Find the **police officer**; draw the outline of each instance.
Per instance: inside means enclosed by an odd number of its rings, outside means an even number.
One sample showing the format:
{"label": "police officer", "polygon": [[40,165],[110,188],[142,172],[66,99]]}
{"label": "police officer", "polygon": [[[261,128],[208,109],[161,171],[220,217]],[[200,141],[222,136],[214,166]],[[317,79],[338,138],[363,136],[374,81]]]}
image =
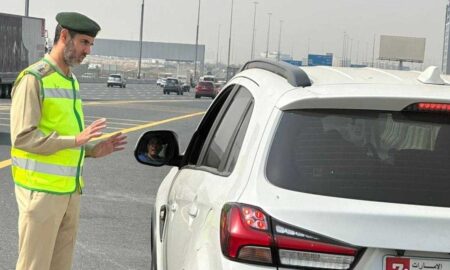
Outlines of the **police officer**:
{"label": "police officer", "polygon": [[43,59],[22,71],[16,80],[12,94],[11,117],[11,147],[12,174],[15,185],[15,192],[19,210],[19,254],[16,270],[60,270],[71,269],[73,255],[79,221],[80,197],[84,184],[82,174],[85,157],[102,157],[123,149],[127,137],[119,133],[97,143],[89,142],[95,138],[100,137],[106,125],[106,119],[98,119],[85,128],[79,89],[79,83],[71,71],[71,67],[80,64],[89,53],[100,27],[97,23],[84,15],[72,12],[57,13],[56,19],[58,23],[55,33],[54,48]]}

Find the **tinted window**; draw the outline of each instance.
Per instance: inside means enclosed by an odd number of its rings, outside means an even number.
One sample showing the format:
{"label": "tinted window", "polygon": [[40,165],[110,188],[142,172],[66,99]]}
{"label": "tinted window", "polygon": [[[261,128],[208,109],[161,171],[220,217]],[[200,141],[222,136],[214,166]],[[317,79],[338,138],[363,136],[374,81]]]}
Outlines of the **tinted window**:
{"label": "tinted window", "polygon": [[449,116],[428,113],[363,111],[293,111],[284,113],[273,141],[267,163],[266,174],[270,182],[280,187],[296,191],[331,196],[367,200],[412,204],[440,206],[450,207],[450,165],[450,135]]}
{"label": "tinted window", "polygon": [[169,84],[178,84],[178,80],[174,79],[168,79],[165,81]]}
{"label": "tinted window", "polygon": [[250,120],[253,107],[252,105],[248,110],[239,130],[233,145],[227,162],[226,171],[232,172],[233,170],[239,155],[243,141],[247,132],[247,128]]}
{"label": "tinted window", "polygon": [[209,82],[199,82],[199,86],[206,87],[211,87],[212,88],[213,87],[213,83]]}
{"label": "tinted window", "polygon": [[111,78],[119,78],[120,80],[121,76],[122,75],[110,75]]}
{"label": "tinted window", "polygon": [[213,125],[220,112],[228,101],[228,99],[232,92],[235,85],[231,85],[224,89],[218,97],[214,99],[214,100],[200,124],[197,130],[194,134],[184,156],[183,164],[187,165],[196,165],[197,163],[206,140],[211,131]]}
{"label": "tinted window", "polygon": [[206,152],[203,164],[202,165],[215,168],[219,168],[220,163],[224,160],[227,148],[230,146],[236,136],[238,130],[248,109],[249,104],[252,98],[250,93],[245,89],[241,87],[228,108],[218,127],[215,132],[213,137]]}

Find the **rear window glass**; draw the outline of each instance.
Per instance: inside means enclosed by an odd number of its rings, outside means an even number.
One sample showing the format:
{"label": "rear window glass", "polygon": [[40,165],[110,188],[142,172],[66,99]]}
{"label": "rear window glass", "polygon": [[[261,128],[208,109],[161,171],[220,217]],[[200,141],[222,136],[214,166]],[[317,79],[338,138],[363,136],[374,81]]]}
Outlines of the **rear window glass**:
{"label": "rear window glass", "polygon": [[167,79],[166,82],[167,83],[175,84],[178,83],[178,80],[174,79]]}
{"label": "rear window glass", "polygon": [[199,86],[206,87],[213,87],[213,83],[209,82],[199,82]]}
{"label": "rear window glass", "polygon": [[119,75],[110,75],[110,78],[121,78],[121,76]]}
{"label": "rear window glass", "polygon": [[328,196],[386,202],[438,206],[450,207],[450,136],[449,115],[428,113],[345,110],[302,110],[283,113],[270,150],[266,168],[266,175],[270,182],[277,186],[291,190]]}

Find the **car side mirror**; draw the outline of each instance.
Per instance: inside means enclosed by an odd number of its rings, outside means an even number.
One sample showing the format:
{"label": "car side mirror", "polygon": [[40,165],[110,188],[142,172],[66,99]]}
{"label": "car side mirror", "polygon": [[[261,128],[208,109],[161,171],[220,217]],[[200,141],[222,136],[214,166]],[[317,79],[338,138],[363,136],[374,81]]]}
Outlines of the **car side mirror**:
{"label": "car side mirror", "polygon": [[138,162],[148,165],[157,167],[165,165],[179,166],[181,159],[179,152],[179,146],[176,133],[169,131],[161,130],[163,131],[149,131],[143,134],[138,141],[134,153],[135,157]]}

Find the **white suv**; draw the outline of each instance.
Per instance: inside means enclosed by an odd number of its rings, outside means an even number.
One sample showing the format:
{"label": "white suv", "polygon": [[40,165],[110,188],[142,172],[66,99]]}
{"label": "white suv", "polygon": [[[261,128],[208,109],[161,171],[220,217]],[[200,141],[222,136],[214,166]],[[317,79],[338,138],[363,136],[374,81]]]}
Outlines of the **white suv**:
{"label": "white suv", "polygon": [[110,74],[107,81],[107,87],[111,87],[118,86],[121,88],[126,88],[126,80],[123,75],[119,74]]}
{"label": "white suv", "polygon": [[[250,62],[227,84],[213,102],[198,127],[185,153],[180,156],[176,134],[170,131],[151,131],[144,134],[137,144],[135,155],[139,162],[154,166],[169,165],[174,166],[162,182],[158,191],[152,218],[152,269],[178,270],[211,269],[217,270],[290,269],[346,269],[365,270],[450,269],[450,87],[444,84],[436,69],[430,69],[422,74],[402,71],[388,71],[370,68],[294,67],[287,64],[259,60]],[[147,143],[159,139],[158,158],[147,158]]]}

